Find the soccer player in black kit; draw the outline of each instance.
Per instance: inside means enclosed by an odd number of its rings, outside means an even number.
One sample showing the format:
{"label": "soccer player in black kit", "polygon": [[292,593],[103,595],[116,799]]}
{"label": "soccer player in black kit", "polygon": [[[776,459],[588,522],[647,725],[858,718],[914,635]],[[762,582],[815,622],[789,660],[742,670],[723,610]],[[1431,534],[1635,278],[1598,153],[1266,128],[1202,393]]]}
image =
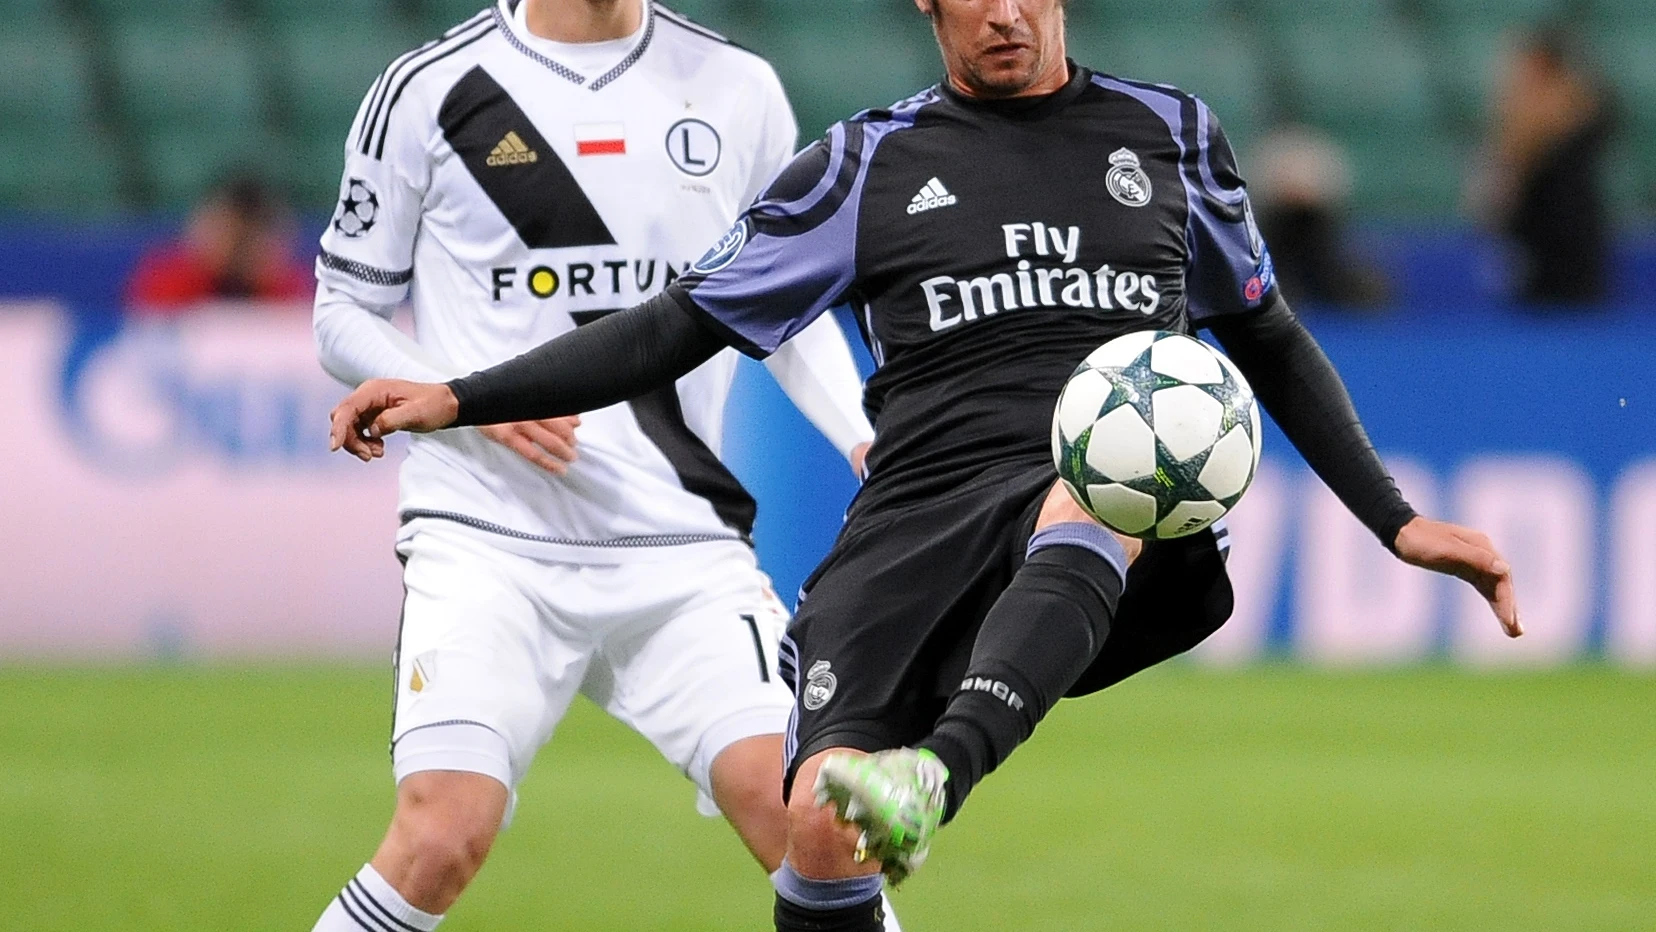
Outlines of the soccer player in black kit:
{"label": "soccer player in black kit", "polygon": [[1257,396],[1321,478],[1401,560],[1473,583],[1511,637],[1521,633],[1509,567],[1483,534],[1415,515],[1371,447],[1337,373],[1281,297],[1220,123],[1201,101],[1171,88],[1111,77],[1066,59],[1063,0],[915,0],[933,23],[948,75],[942,83],[888,109],[869,111],[840,124],[797,157],[722,241],[661,295],[483,372],[439,386],[379,380],[362,385],[335,410],[331,442],[366,460],[383,454],[385,433],[547,418],[600,408],[663,386],[728,345],[762,357],[833,305],[849,302],[877,365],[864,399],[877,428],[867,479],[832,550],[807,582],[781,661],[796,696],[785,791],[801,781],[816,792],[791,793],[788,859],[775,876],[777,930],[878,930],[881,872],[899,881],[924,860],[933,831],[956,812],[971,788],[1013,751],[1060,698],[1091,693],[1193,647],[1223,624],[1233,605],[1219,538],[1212,532],[1149,544],[1108,532],[1057,487],[1048,430],[1059,389],[1082,358],[1107,340],[1135,330],[1211,331],[1254,385]]}

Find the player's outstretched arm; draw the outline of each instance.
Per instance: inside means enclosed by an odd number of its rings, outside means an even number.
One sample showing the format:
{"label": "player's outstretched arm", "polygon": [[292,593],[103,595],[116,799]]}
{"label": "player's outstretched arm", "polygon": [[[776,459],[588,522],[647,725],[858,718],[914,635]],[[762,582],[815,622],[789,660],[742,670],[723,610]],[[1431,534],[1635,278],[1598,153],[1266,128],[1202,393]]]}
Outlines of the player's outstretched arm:
{"label": "player's outstretched arm", "polygon": [[1461,578],[1479,589],[1509,637],[1519,637],[1522,630],[1509,566],[1483,533],[1421,517],[1409,506],[1379,458],[1361,424],[1345,386],[1327,356],[1280,296],[1259,312],[1214,318],[1207,325],[1253,386],[1257,397],[1316,473],[1338,497],[1390,550],[1412,565]]}
{"label": "player's outstretched arm", "polygon": [[[326,372],[352,387],[376,378],[434,382],[457,375],[455,368],[396,328],[390,321],[394,305],[369,305],[363,298],[337,286],[327,274],[319,277],[313,321],[319,360]],[[578,456],[575,430],[581,425],[578,416],[481,427],[481,433],[554,475],[564,475]]]}
{"label": "player's outstretched arm", "polygon": [[332,410],[330,429],[330,451],[344,450],[366,462],[384,455],[384,437],[397,431],[428,432],[450,426],[454,421],[458,405],[447,383],[424,383],[395,379],[370,379],[356,388]]}
{"label": "player's outstretched arm", "polygon": [[383,455],[383,437],[398,430],[425,432],[456,426],[476,426],[568,416],[613,405],[672,383],[725,348],[724,339],[691,317],[670,294],[662,294],[628,311],[613,314],[544,344],[500,365],[442,384],[373,379],[360,385],[333,410],[330,449],[344,449],[366,461]]}

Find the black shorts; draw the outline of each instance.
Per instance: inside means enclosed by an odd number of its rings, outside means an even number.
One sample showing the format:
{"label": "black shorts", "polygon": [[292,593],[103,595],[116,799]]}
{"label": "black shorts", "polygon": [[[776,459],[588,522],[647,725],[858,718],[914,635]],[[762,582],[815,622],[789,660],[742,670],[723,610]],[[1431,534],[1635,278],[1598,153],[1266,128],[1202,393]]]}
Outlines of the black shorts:
{"label": "black shorts", "polygon": [[[802,588],[800,606],[782,646],[782,675],[795,693],[794,717],[786,741],[786,794],[798,764],[835,746],[871,751],[910,746],[928,735],[962,680],[980,624],[1023,562],[1041,505],[1057,477],[1051,470],[1022,468],[992,472],[947,496],[901,506],[854,509],[832,550]],[[1222,529],[1165,542],[1149,542],[1129,570],[1123,595],[1101,654],[1068,694],[1076,697],[1098,691],[1189,649],[1216,631],[1232,613],[1232,592],[1221,552]]]}

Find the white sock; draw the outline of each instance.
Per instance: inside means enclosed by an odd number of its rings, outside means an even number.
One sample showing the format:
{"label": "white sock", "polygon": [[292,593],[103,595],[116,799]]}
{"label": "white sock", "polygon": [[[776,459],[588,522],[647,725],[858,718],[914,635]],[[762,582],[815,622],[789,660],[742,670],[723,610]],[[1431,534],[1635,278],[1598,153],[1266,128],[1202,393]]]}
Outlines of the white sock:
{"label": "white sock", "polygon": [[330,904],[313,928],[313,932],[433,932],[443,917],[426,913],[408,904],[394,888],[370,865],[365,865]]}
{"label": "white sock", "polygon": [[884,932],[903,932],[896,916],[887,891],[881,891],[884,918],[883,925]]}

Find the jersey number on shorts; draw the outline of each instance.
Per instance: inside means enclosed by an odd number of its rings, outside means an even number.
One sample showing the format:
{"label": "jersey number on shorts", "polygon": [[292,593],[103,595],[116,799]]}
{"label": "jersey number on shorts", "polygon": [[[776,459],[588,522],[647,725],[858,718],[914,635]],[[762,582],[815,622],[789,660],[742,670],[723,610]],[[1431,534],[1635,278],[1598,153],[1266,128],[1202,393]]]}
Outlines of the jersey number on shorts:
{"label": "jersey number on shorts", "polygon": [[754,645],[756,651],[761,681],[767,683],[771,680],[768,662],[764,651],[763,640],[757,622],[756,617],[750,614],[743,614],[739,616],[746,623],[752,636]]}

